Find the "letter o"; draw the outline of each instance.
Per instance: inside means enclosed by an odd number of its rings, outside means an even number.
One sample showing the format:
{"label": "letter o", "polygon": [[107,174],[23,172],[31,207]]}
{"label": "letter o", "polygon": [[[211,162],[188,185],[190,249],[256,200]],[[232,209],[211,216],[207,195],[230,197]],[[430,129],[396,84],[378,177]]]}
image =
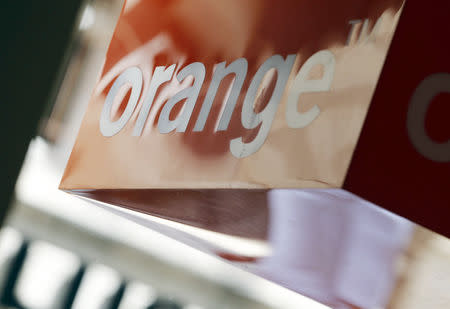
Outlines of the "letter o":
{"label": "letter o", "polygon": [[450,74],[446,73],[436,73],[427,77],[421,82],[412,95],[409,106],[407,116],[407,129],[410,140],[418,152],[427,158],[436,162],[450,162],[450,140],[443,143],[438,143],[432,140],[427,134],[425,130],[425,119],[430,104],[437,95],[444,92],[450,93]]}
{"label": "letter o", "polygon": [[[103,136],[110,137],[120,132],[129,120],[138,102],[141,92],[143,79],[142,72],[138,67],[134,66],[127,69],[118,76],[107,95],[100,117],[100,130]],[[131,94],[124,112],[122,114],[119,119],[115,121],[111,121],[111,111],[114,100],[120,88],[129,83],[131,86]]]}

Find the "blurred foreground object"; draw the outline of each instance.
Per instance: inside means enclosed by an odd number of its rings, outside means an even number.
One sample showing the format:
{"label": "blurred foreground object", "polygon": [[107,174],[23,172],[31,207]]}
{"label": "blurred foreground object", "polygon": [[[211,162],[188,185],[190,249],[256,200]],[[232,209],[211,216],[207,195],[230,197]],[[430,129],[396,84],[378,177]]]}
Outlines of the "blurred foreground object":
{"label": "blurred foreground object", "polygon": [[24,158],[28,145],[37,132],[38,123],[48,103],[53,101],[60,84],[61,76],[64,72],[68,49],[72,41],[74,30],[83,0],[55,1],[18,1],[2,1],[1,14],[1,50],[0,65],[2,69],[2,77],[0,94],[3,107],[1,117],[2,128],[0,138],[2,142],[2,153],[1,160],[4,164],[1,175],[0,192],[0,222],[4,217],[6,209],[12,199],[15,182]]}

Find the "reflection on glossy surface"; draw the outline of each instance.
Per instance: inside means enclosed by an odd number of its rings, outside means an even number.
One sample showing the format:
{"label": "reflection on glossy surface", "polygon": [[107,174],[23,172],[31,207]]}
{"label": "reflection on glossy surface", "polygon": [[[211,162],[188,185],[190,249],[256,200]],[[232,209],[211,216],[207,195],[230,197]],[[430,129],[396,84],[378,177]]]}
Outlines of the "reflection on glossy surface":
{"label": "reflection on glossy surface", "polygon": [[[236,243],[234,247],[221,242],[220,238],[206,237],[200,232],[148,217],[128,214],[130,218],[177,239],[194,244],[199,244],[198,248],[225,259],[239,267],[328,305],[339,308],[385,308],[389,303],[398,284],[399,266],[410,244],[414,225],[406,220],[343,190],[337,189],[319,189],[301,190],[287,189],[255,192],[243,190],[213,190],[177,192],[144,190],[140,192],[141,204],[135,203],[133,209],[155,214],[164,218],[197,226],[207,230],[243,237],[230,239]],[[255,238],[266,242],[269,248],[265,256],[252,256],[239,244]],[[119,205],[121,200],[113,200],[114,191],[107,191],[97,195],[94,190],[84,196]],[[120,194],[124,198],[133,191],[125,190]],[[145,195],[150,203],[145,203]]]}
{"label": "reflection on glossy surface", "polygon": [[166,219],[213,231],[230,235],[259,239],[266,239],[267,231],[268,210],[266,196],[266,190],[143,190],[78,190],[74,192],[78,195],[134,210]]}
{"label": "reflection on glossy surface", "polygon": [[396,284],[396,264],[409,244],[413,224],[342,190],[275,190],[269,193],[270,220],[269,227],[269,239],[273,252],[271,256],[257,262],[257,273],[294,290],[330,304],[344,303],[363,308],[385,308]]}

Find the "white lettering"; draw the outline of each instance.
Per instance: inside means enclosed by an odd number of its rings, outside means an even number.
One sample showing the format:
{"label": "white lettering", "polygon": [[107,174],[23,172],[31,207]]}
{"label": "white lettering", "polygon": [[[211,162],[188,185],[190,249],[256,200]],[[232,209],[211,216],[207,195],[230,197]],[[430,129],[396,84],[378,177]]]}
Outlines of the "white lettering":
{"label": "white lettering", "polygon": [[[294,53],[284,58],[279,55],[275,55],[265,61],[257,71],[250,84],[244,100],[241,112],[241,122],[243,127],[250,130],[258,128],[255,138],[249,142],[244,142],[243,136],[230,141],[230,151],[236,158],[244,158],[258,151],[266,140],[290,75],[296,57]],[[292,128],[302,128],[308,126],[320,113],[320,108],[316,105],[306,112],[299,112],[297,108],[300,95],[304,93],[326,91],[330,90],[335,68],[335,57],[330,51],[320,51],[309,58],[301,68],[293,81],[287,94],[286,119],[288,126]],[[142,89],[143,78],[141,70],[137,67],[132,67],[121,73],[112,86],[106,98],[100,118],[100,130],[103,135],[109,137],[119,133],[130,119],[137,105]],[[206,71],[205,67],[200,61],[185,66],[176,76],[179,83],[189,84],[189,87],[182,89],[168,100],[164,105],[158,120],[158,129],[160,133],[185,132],[187,128],[204,82]],[[242,57],[227,65],[225,61],[217,64],[208,90],[193,131],[198,132],[203,131],[219,88],[225,77],[231,74],[235,75],[230,91],[218,120],[216,131],[223,131],[227,130],[238,99],[245,81],[248,69],[248,61]],[[151,108],[159,87],[173,78],[176,64],[167,67],[159,66],[155,68],[150,84],[132,132],[132,136],[141,136]],[[118,101],[119,92],[126,84],[131,85],[131,94],[124,111],[118,120],[112,122],[111,115],[114,100]],[[306,79],[315,65],[322,65],[324,73],[320,79]],[[174,108],[177,103],[184,104],[174,119],[169,119]],[[255,105],[267,103],[262,111],[255,112]],[[265,85],[265,80],[271,78],[270,86]],[[191,86],[191,80],[187,77],[192,77],[193,81]]]}
{"label": "white lettering", "polygon": [[[160,133],[168,133],[176,129],[177,132],[185,132],[203,83],[205,75],[205,66],[199,62],[190,64],[181,70],[177,75],[178,82],[182,82],[187,76],[193,75],[194,79],[194,83],[192,86],[180,91],[171,98],[169,100],[164,106],[159,118],[158,127]],[[181,111],[174,121],[169,119],[171,111],[176,104],[185,99],[186,100]]]}
{"label": "white lettering", "polygon": [[349,34],[347,38],[346,45],[349,45],[356,40],[357,32],[357,27],[360,26],[361,22],[363,22],[359,19],[357,20],[350,20],[349,23],[351,26],[351,28]]}
{"label": "white lettering", "polygon": [[219,63],[215,71],[207,93],[194,129],[194,131],[198,132],[203,130],[212,105],[220,84],[226,75],[235,73],[235,77],[231,91],[223,111],[220,117],[220,121],[218,126],[217,131],[223,131],[227,130],[232,114],[246,77],[248,66],[247,60],[244,57],[236,60],[226,67],[225,66],[226,62]]}
{"label": "white lettering", "polygon": [[[286,120],[289,127],[294,128],[303,128],[309,125],[320,113],[319,107],[315,104],[309,111],[302,113],[298,112],[297,108],[299,97],[302,93],[313,92],[330,91],[335,69],[335,59],[333,54],[329,51],[323,50],[325,51],[319,51],[308,59],[301,68],[290,87],[287,103],[286,114]],[[308,75],[313,67],[317,65],[323,65],[323,75],[321,79],[307,80]]]}
{"label": "white lettering", "polygon": [[428,159],[438,162],[450,162],[450,140],[443,143],[438,143],[432,140],[427,134],[425,130],[425,119],[430,104],[437,95],[444,92],[446,93],[450,93],[450,74],[446,73],[436,73],[425,78],[416,89],[411,98],[407,115],[407,128],[409,137],[416,150]]}
{"label": "white lettering", "polygon": [[[253,79],[250,85],[243,104],[241,115],[241,121],[243,126],[247,129],[253,129],[262,124],[257,135],[251,143],[243,143],[242,137],[231,140],[230,145],[230,150],[233,155],[238,158],[246,157],[254,153],[260,149],[264,142],[270,130],[272,123],[274,117],[292,68],[296,55],[289,55],[285,61],[280,55],[275,55],[264,62],[258,70]],[[271,97],[266,107],[259,113],[254,113],[254,104],[256,97],[257,91],[266,73],[274,67],[277,71],[277,81]]]}
{"label": "white lettering", "polygon": [[[120,132],[129,120],[138,102],[142,87],[142,83],[143,79],[141,70],[137,67],[130,67],[120,74],[119,76],[113,84],[107,95],[100,117],[100,130],[103,136],[110,137]],[[131,94],[124,112],[122,114],[119,119],[113,122],[111,120],[111,111],[114,100],[120,89],[127,84],[131,84]]]}
{"label": "white lettering", "polygon": [[166,69],[164,66],[158,66],[155,70],[151,80],[149,89],[147,93],[147,96],[145,100],[141,109],[133,131],[133,136],[140,136],[146,123],[149,112],[152,105],[158,88],[164,83],[171,80],[173,74],[175,69],[175,63]]}

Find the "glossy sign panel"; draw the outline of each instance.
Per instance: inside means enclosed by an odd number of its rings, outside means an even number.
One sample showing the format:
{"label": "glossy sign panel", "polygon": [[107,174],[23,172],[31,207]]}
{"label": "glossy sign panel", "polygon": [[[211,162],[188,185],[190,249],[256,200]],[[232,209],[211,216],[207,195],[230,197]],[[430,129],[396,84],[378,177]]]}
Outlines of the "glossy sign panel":
{"label": "glossy sign panel", "polygon": [[320,1],[313,5],[304,1],[252,1],[242,4],[238,1],[218,1],[187,0],[170,2],[150,1],[134,1],[126,2],[107,53],[105,63],[87,111],[61,183],[62,189],[102,201],[218,232],[247,237],[264,238],[267,228],[266,192],[268,188],[321,188],[341,186],[401,11],[402,1],[351,1],[345,6],[329,1]]}
{"label": "glossy sign panel", "polygon": [[[194,228],[190,226],[173,222],[173,217],[167,216],[165,220],[90,200],[91,202],[147,227],[174,238],[204,252],[220,257],[227,262],[333,308],[403,308],[394,305],[406,271],[414,271],[401,266],[408,266],[410,257],[419,254],[411,250],[415,243],[413,239],[417,228],[410,222],[340,189],[276,189],[268,192],[266,197],[233,203],[232,198],[236,191],[230,192],[209,191],[207,200],[197,197],[197,203],[204,206],[202,223],[208,226],[209,230]],[[187,203],[181,201],[164,204],[167,212],[188,208],[185,214],[195,215],[189,205],[195,201],[186,198]],[[211,232],[211,227],[223,233]],[[428,292],[430,297],[434,298],[434,293]]]}
{"label": "glossy sign panel", "polygon": [[400,13],[402,1],[350,1],[345,5],[331,1],[284,1],[282,6],[278,1],[223,1],[186,0],[182,1],[134,1],[126,2],[108,51],[102,72],[88,108],[60,187],[67,190],[113,189],[218,189],[243,188],[250,189],[316,187],[341,187]]}
{"label": "glossy sign panel", "polygon": [[450,82],[450,63],[447,58],[450,52],[448,14],[450,10],[450,3],[446,1],[436,1],[432,6],[419,1],[408,1],[406,5],[370,107],[368,115],[343,188],[345,188],[384,207],[446,236],[450,237],[450,197],[448,193],[450,186]]}

